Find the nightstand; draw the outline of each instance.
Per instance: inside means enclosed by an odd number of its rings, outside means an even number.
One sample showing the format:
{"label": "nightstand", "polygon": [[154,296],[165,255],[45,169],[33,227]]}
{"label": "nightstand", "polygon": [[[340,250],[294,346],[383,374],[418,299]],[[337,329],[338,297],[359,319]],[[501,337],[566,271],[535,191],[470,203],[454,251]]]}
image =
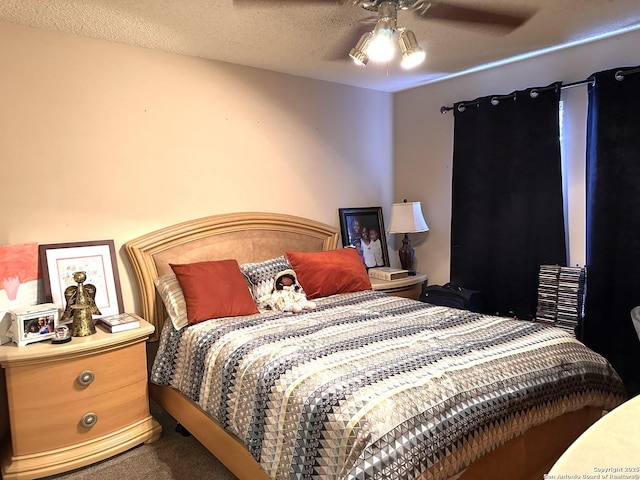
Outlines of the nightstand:
{"label": "nightstand", "polygon": [[148,398],[146,341],[155,330],[152,325],[141,319],[141,326],[136,329],[110,334],[98,326],[96,334],[84,337],[73,337],[69,343],[53,344],[49,340],[20,347],[14,344],[0,345],[0,365],[4,368],[9,413],[10,439],[7,443],[2,461],[2,474],[4,479],[38,478],[72,470],[104,459],[143,443],[153,442],[161,436],[161,425],[150,415]]}
{"label": "nightstand", "polygon": [[410,298],[418,300],[422,291],[428,280],[427,275],[418,273],[413,276],[408,276],[400,279],[387,281],[371,278],[370,279],[373,290],[386,292],[396,296]]}

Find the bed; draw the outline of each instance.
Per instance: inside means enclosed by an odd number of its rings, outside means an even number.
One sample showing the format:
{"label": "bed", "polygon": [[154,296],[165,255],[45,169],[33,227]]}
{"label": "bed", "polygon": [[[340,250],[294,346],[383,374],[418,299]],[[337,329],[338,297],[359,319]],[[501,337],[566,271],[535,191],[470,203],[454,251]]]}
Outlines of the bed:
{"label": "bed", "polygon": [[[291,215],[252,212],[211,216],[167,227],[130,241],[125,246],[136,278],[142,316],[156,326],[157,352],[150,375],[150,396],[241,480],[294,479],[388,479],[525,480],[541,478],[569,444],[593,422],[625,400],[624,386],[607,361],[558,328],[431,305],[363,288],[361,273],[355,270],[348,249],[337,249],[338,231],[330,225]],[[190,323],[185,320],[184,301],[195,311],[191,289],[202,289],[204,282],[187,283],[186,273],[170,265],[189,268],[195,265],[226,265],[231,259],[244,274],[244,287],[254,301],[268,270],[281,266],[283,259],[298,273],[300,283],[317,304],[317,309],[297,314],[262,310]],[[185,291],[176,301],[177,275]],[[221,291],[229,287],[219,281]]]}

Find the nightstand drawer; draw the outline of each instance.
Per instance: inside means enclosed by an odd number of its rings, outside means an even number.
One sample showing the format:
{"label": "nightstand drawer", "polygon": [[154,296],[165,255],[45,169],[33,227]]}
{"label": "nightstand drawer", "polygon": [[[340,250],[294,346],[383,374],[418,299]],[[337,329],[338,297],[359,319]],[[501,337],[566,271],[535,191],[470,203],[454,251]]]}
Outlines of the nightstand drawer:
{"label": "nightstand drawer", "polygon": [[46,409],[20,409],[20,428],[17,432],[12,429],[13,455],[27,455],[60,448],[70,445],[88,441],[132,424],[148,415],[147,384],[146,380],[141,380],[135,383],[113,391],[106,395],[92,396],[61,404],[53,400]]}
{"label": "nightstand drawer", "polygon": [[[99,436],[119,428],[141,417],[148,408],[146,392],[147,385],[146,352],[144,342],[90,356],[33,365],[26,365],[7,369],[6,377],[12,422],[12,441],[15,455],[23,455],[56,448]],[[90,412],[98,414],[98,421],[94,426],[83,427],[81,423],[82,416]]]}
{"label": "nightstand drawer", "polygon": [[[50,408],[52,399],[58,405],[89,396],[102,394],[146,378],[146,371],[143,367],[146,363],[146,355],[144,344],[140,343],[131,346],[85,357],[81,357],[36,365],[26,365],[7,369],[7,380],[10,393],[14,398],[14,408],[21,409]],[[91,372],[82,379],[82,372]],[[88,385],[82,385],[81,380],[85,381]]]}

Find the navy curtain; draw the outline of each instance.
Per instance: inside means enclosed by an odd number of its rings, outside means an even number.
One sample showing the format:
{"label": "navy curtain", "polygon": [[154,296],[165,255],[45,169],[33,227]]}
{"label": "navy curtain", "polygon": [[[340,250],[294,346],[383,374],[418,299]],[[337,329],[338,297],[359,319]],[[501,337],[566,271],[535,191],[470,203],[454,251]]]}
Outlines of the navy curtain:
{"label": "navy curtain", "polygon": [[451,282],[483,292],[487,312],[527,319],[536,314],[539,265],[544,264],[566,264],[559,130],[559,109],[560,87],[558,83],[547,87],[518,91],[506,96],[480,98],[472,102],[462,102],[454,105],[455,121],[452,196],[451,251]]}
{"label": "navy curtain", "polygon": [[588,283],[585,303],[584,342],[590,347],[607,357],[621,376],[630,395],[640,394],[640,344],[630,318],[630,309],[640,304],[640,73],[623,73],[638,69],[621,68],[600,72],[593,75],[595,83],[589,86],[589,98],[587,136],[587,265]]}

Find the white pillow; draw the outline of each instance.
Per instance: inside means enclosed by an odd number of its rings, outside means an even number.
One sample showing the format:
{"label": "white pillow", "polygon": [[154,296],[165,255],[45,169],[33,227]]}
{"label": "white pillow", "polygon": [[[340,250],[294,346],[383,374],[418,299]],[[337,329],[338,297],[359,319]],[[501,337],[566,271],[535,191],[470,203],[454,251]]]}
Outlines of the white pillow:
{"label": "white pillow", "polygon": [[166,274],[155,279],[154,283],[174,327],[178,330],[188,325],[186,302],[181,287],[175,274]]}

